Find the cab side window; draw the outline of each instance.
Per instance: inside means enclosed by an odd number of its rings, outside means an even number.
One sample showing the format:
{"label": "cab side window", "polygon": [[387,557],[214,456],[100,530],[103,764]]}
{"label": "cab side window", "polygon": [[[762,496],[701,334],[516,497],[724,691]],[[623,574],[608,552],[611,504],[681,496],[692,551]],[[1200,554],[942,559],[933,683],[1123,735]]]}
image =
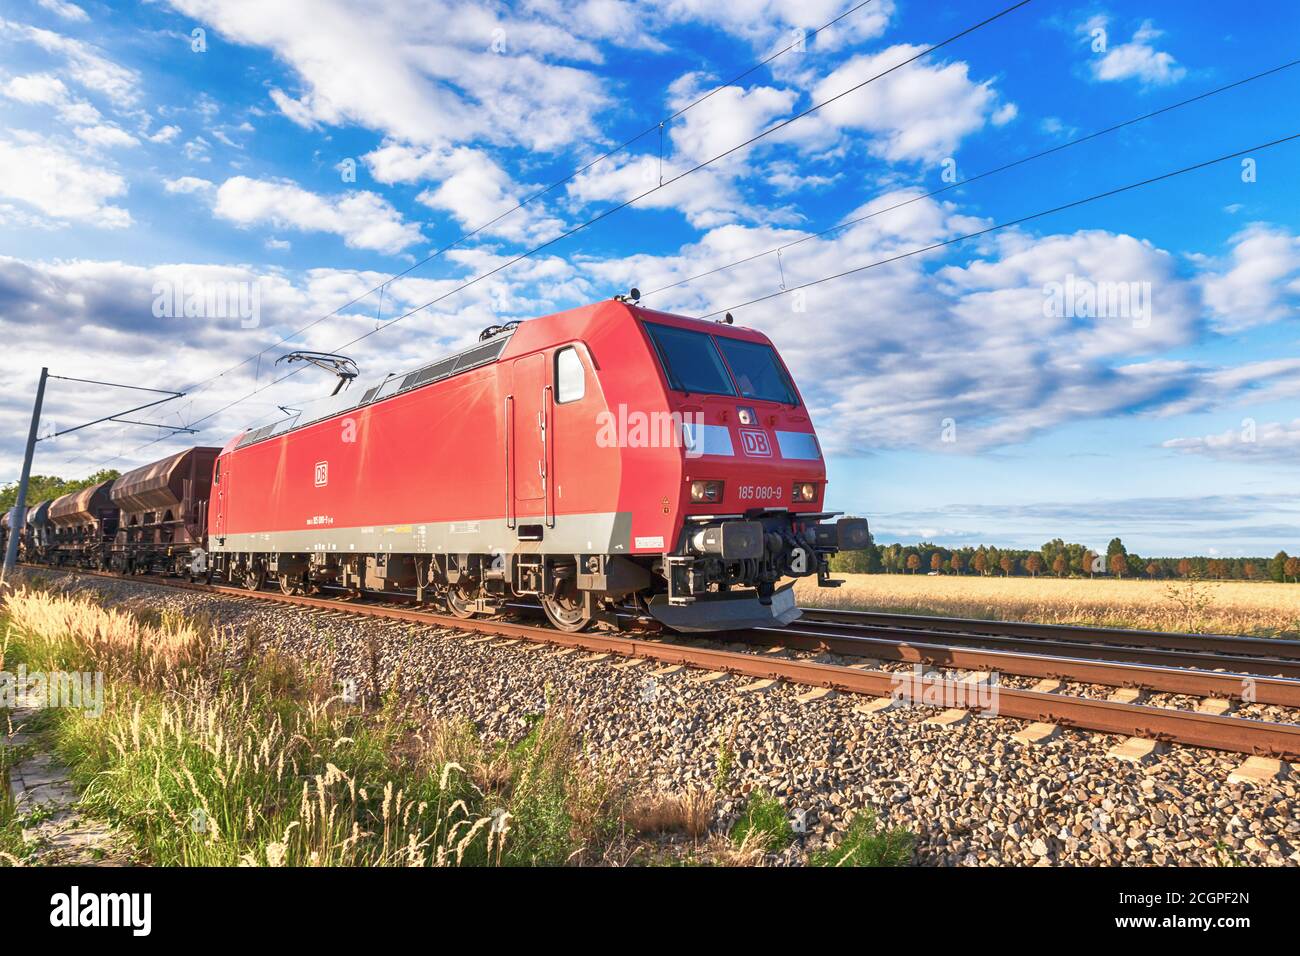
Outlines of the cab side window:
{"label": "cab side window", "polygon": [[560,405],[582,399],[585,394],[585,370],[575,347],[569,346],[556,352],[555,365],[556,400]]}

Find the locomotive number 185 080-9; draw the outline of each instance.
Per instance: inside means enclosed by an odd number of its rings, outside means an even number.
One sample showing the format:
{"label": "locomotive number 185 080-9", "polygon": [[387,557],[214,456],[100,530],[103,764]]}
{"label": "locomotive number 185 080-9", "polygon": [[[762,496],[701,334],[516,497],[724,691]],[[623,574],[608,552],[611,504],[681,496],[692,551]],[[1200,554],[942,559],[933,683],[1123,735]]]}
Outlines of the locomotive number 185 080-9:
{"label": "locomotive number 185 080-9", "polygon": [[741,485],[738,490],[740,500],[765,501],[775,501],[783,499],[783,487],[778,485]]}

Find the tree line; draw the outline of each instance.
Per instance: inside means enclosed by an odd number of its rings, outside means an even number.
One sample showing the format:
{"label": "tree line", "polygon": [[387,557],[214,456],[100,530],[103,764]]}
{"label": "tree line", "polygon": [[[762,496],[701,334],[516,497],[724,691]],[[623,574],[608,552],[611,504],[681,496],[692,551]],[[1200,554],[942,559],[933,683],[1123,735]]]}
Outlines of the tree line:
{"label": "tree line", "polygon": [[831,570],[846,573],[928,573],[949,575],[1092,577],[1104,575],[1120,578],[1172,579],[1185,578],[1300,583],[1300,557],[1292,557],[1284,550],[1271,557],[1226,558],[1201,556],[1144,558],[1128,550],[1119,537],[1114,537],[1103,553],[1056,537],[1036,551],[981,545],[950,549],[925,541],[912,546],[899,543],[881,546],[873,543],[863,550],[842,552],[831,558]]}

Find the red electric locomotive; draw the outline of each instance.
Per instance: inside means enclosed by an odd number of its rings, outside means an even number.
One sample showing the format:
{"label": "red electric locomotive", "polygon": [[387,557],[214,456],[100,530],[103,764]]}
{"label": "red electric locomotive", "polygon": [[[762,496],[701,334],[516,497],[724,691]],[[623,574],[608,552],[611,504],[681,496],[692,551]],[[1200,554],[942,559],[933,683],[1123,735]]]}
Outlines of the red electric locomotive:
{"label": "red electric locomotive", "polygon": [[870,538],[864,519],[839,519],[824,510],[825,465],[807,410],[774,347],[760,332],[643,309],[621,299],[485,331],[481,344],[403,375],[342,393],[324,408],[239,435],[217,457],[208,516],[208,572],[256,589],[272,578],[288,593],[326,587],[403,592],[440,603],[458,617],[492,612],[519,595],[536,597],[555,626],[572,631],[632,611],[683,631],[790,622],[799,614],[786,577],[814,575],[828,585],[827,556],[839,549],[864,547]]}

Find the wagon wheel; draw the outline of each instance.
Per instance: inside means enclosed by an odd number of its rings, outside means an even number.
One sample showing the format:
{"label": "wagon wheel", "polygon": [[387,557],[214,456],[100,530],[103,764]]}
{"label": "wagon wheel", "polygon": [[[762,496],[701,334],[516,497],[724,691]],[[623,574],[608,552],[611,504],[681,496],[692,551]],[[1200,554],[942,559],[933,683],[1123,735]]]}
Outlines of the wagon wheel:
{"label": "wagon wheel", "polygon": [[591,623],[592,619],[585,611],[583,598],[572,580],[562,582],[554,595],[541,595],[540,600],[544,611],[553,626],[562,631],[571,632],[581,631]]}
{"label": "wagon wheel", "polygon": [[458,584],[448,588],[445,597],[445,601],[447,608],[451,614],[459,618],[468,619],[474,616],[477,612],[474,593],[463,585]]}
{"label": "wagon wheel", "polygon": [[260,590],[266,584],[266,569],[260,564],[251,565],[244,573],[243,580],[243,586],[250,591]]}

